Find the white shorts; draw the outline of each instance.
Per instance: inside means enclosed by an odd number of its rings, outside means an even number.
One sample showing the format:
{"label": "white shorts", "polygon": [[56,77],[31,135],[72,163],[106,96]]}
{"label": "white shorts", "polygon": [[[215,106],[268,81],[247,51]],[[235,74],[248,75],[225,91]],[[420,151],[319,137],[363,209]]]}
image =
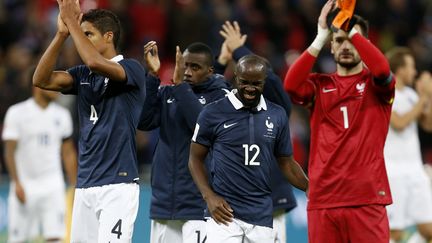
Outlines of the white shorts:
{"label": "white shorts", "polygon": [[402,230],[409,226],[426,223],[432,223],[432,191],[430,181],[426,174],[422,171],[414,176],[407,176],[389,177],[390,188],[394,204],[387,206],[387,211],[390,225],[390,229]]}
{"label": "white shorts", "polygon": [[14,185],[12,182],[8,199],[9,210],[8,235],[8,242],[24,242],[39,234],[40,226],[42,230],[41,236],[42,235],[44,239],[63,239],[65,232],[65,195],[65,191],[61,189],[41,195],[34,195],[30,193],[26,193],[26,203],[22,204],[16,196]]}
{"label": "white shorts", "polygon": [[180,243],[197,242],[201,243],[206,242],[205,220],[163,220],[151,219],[151,225],[150,242],[153,243],[173,243],[171,242]]}
{"label": "white shorts", "polygon": [[273,225],[274,239],[274,243],[285,243],[286,241],[286,214],[285,209],[280,209],[273,212]]}
{"label": "white shorts", "polygon": [[72,216],[71,243],[104,243],[131,242],[133,233],[134,225],[138,210],[139,198],[139,185],[135,183],[123,183],[119,184],[113,184],[96,187],[84,188],[78,188],[75,190],[74,201]]}
{"label": "white shorts", "polygon": [[238,219],[234,218],[232,222],[227,225],[221,224],[217,224],[212,218],[208,218],[206,225],[207,235],[207,239],[206,243],[274,243],[274,236],[273,229],[269,227],[259,226],[250,224]]}

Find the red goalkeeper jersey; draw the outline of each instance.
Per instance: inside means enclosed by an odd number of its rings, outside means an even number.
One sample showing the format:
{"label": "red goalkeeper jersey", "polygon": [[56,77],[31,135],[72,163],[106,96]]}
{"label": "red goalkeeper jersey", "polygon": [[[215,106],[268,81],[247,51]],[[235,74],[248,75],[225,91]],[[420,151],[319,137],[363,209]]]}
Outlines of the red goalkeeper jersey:
{"label": "red goalkeeper jersey", "polygon": [[336,74],[310,74],[303,88],[313,91],[314,95],[306,97],[292,97],[294,103],[303,104],[312,103],[309,99],[314,98],[311,110],[311,143],[309,163],[309,173],[310,185],[308,209],[328,208],[372,204],[382,204],[386,205],[392,202],[384,161],[383,150],[388,129],[391,112],[391,106],[394,95],[394,79],[389,85],[383,86],[376,85],[371,74],[365,67],[362,72],[355,75],[343,77]]}

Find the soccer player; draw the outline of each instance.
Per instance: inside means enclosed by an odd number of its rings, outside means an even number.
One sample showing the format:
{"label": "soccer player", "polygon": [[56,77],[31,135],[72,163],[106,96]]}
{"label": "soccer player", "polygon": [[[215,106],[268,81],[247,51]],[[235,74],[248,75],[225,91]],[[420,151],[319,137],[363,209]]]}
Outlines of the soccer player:
{"label": "soccer player", "polygon": [[[276,163],[273,163],[271,181],[271,185],[273,204],[273,227],[275,235],[275,242],[287,242],[286,235],[286,213],[296,207],[296,201],[293,193],[291,184],[285,179]],[[225,72],[226,65],[233,60],[236,62],[242,57],[253,53],[244,45],[246,41],[246,35],[242,35],[239,24],[235,21],[233,23],[226,21],[222,26],[220,33],[225,39],[221,49],[221,53],[218,57],[217,65],[215,65],[215,72],[222,74]],[[263,96],[270,101],[279,105],[284,109],[289,119],[291,108],[291,102],[286,92],[284,92],[281,79],[273,71],[269,63],[267,65],[267,70],[265,82],[263,90]]]}
{"label": "soccer player", "polygon": [[48,91],[33,87],[32,92],[34,96],[10,107],[6,113],[2,138],[5,144],[5,155],[6,163],[11,180],[8,202],[9,207],[8,230],[8,243],[31,241],[33,227],[41,228],[43,238],[48,242],[61,242],[65,234],[66,225],[64,220],[66,204],[65,200],[66,194],[61,161],[63,160],[64,166],[70,186],[75,186],[76,176],[77,156],[72,136],[73,129],[71,116],[68,110],[53,102],[58,96],[57,92]]}
{"label": "soccer player", "polygon": [[182,54],[178,46],[176,52],[176,65],[173,80],[173,85],[160,87],[160,82],[158,75],[160,64],[157,52],[157,44],[153,41],[144,46],[145,60],[150,73],[147,83],[147,96],[138,129],[149,130],[159,127],[159,140],[153,157],[151,181],[152,195],[150,212],[151,222],[151,229],[150,242],[154,243],[189,242],[204,242],[206,238],[204,216],[205,203],[191,177],[188,167],[189,149],[194,128],[198,115],[204,106],[227,95],[228,85],[222,75],[214,74],[213,61],[213,55],[209,47],[202,43],[194,43],[188,46]]}
{"label": "soccer player", "polygon": [[[394,93],[395,82],[385,56],[367,39],[368,23],[359,16],[353,16],[350,26],[355,26],[346,32],[338,28],[332,34],[325,20],[333,6],[334,1],[329,0],[322,9],[318,21],[318,34],[307,50],[303,52],[286,74],[284,85],[293,102],[309,108],[311,112],[310,124],[311,130],[311,139],[308,176],[310,180],[308,203],[308,234],[310,243],[335,242],[364,242],[389,243],[389,226],[385,206],[392,202],[384,161],[383,150],[388,129]],[[331,51],[336,62],[336,72],[329,74],[310,73],[320,51],[331,37]]]}
{"label": "soccer player", "polygon": [[[33,78],[34,85],[46,89],[60,91],[66,94],[77,95],[78,110],[80,126],[78,176],[75,194],[72,219],[71,242],[130,242],[138,209],[139,192],[135,134],[145,97],[145,70],[137,60],[125,59],[116,50],[120,37],[120,24],[116,15],[109,11],[101,9],[92,10],[82,15],[78,1],[72,0],[58,1],[60,10],[57,33],[40,60]],[[58,58],[62,45],[70,34],[84,64],[65,71],[54,71],[55,63]]]}
{"label": "soccer player", "polygon": [[[226,242],[247,242],[274,243],[274,237],[272,226],[272,203],[270,182],[271,178],[272,163],[278,162],[281,170],[291,183],[302,190],[307,191],[308,181],[301,168],[293,158],[289,131],[288,118],[283,108],[265,99],[262,94],[267,71],[267,64],[263,59],[255,55],[248,55],[241,58],[236,65],[235,76],[235,89],[226,97],[204,108],[199,117],[195,129],[190,150],[189,167],[193,178],[207,204],[208,212],[211,217],[207,221],[207,243]],[[210,179],[205,168],[205,159],[209,153],[211,161],[210,172]]]}
{"label": "soccer player", "polygon": [[417,225],[418,232],[429,242],[432,238],[432,190],[429,179],[424,169],[421,155],[417,124],[418,122],[425,131],[432,131],[432,78],[429,72],[422,73],[415,84],[416,91],[411,87],[414,83],[417,72],[414,57],[410,49],[403,47],[395,47],[386,54],[396,81],[396,92],[390,122],[390,127],[384,149],[385,162],[393,198],[393,204],[387,207],[392,240],[398,242],[402,240],[403,230],[412,225]]}

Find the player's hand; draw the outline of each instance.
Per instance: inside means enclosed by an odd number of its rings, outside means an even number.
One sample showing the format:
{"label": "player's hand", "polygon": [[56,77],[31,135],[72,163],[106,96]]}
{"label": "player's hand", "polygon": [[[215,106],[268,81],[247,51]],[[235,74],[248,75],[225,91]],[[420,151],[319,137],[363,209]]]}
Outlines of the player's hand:
{"label": "player's hand", "polygon": [[185,71],[185,66],[183,56],[179,46],[176,46],[176,61],[173,76],[173,83],[176,85],[181,84],[183,81],[183,79]]}
{"label": "player's hand", "polygon": [[61,18],[60,14],[58,14],[57,21],[57,29],[58,33],[62,35],[62,36],[66,36],[66,38],[69,34],[69,31],[66,25]]}
{"label": "player's hand", "polygon": [[[318,19],[318,24],[321,28],[326,29],[330,28],[329,27],[327,22],[329,15],[329,13],[335,9],[336,7],[335,0],[328,0],[325,4],[321,10],[320,15]],[[333,17],[334,19],[334,16]],[[330,23],[331,25],[331,22]]]}
{"label": "player's hand", "polygon": [[15,185],[15,192],[17,197],[20,202],[24,204],[26,201],[26,199],[24,189],[20,183],[18,182],[16,182]]}
{"label": "player's hand", "polygon": [[219,56],[218,57],[218,62],[222,65],[227,65],[228,62],[232,60],[232,52],[228,49],[226,41],[224,41],[221,47],[221,51]]}
{"label": "player's hand", "polygon": [[426,71],[425,71],[421,73],[415,84],[415,88],[417,92],[420,97],[424,96],[427,97],[429,96],[430,97],[432,90],[432,76],[430,72]]}
{"label": "player's hand", "polygon": [[232,222],[234,215],[233,216],[233,211],[227,202],[221,197],[215,194],[206,199],[207,205],[212,218],[214,219],[216,223],[221,224],[221,223],[227,225],[231,222]]}
{"label": "player's hand", "polygon": [[234,21],[233,24],[231,22],[227,21],[222,25],[222,30],[218,32],[225,38],[225,42],[227,47],[230,52],[234,52],[239,47],[243,46],[246,41],[247,37],[247,35],[242,35],[240,29],[240,27],[237,21]]}
{"label": "player's hand", "polygon": [[145,64],[149,71],[152,75],[157,77],[160,67],[160,60],[158,55],[158,51],[157,44],[155,41],[151,41],[147,43],[146,43],[143,48],[144,52],[144,58]]}
{"label": "player's hand", "polygon": [[420,75],[416,82],[421,82],[421,92],[425,92],[423,93],[430,98],[432,98],[432,74],[428,71],[423,71]]}
{"label": "player's hand", "polygon": [[61,17],[65,24],[67,25],[69,21],[75,21],[79,23],[81,21],[79,21],[82,16],[81,10],[80,7],[79,0],[57,0],[59,7]]}

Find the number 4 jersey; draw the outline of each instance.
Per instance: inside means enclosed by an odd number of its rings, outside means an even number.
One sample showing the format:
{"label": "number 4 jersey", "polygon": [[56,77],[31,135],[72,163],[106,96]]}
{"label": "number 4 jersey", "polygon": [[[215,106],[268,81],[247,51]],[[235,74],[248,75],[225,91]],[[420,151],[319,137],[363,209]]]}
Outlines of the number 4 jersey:
{"label": "number 4 jersey", "polygon": [[[314,99],[310,117],[311,131],[311,143],[309,161],[309,177],[310,181],[308,209],[326,208],[375,204],[382,204],[386,205],[391,203],[391,196],[384,162],[383,151],[385,141],[388,130],[394,93],[394,79],[389,85],[383,86],[376,85],[368,69],[364,68],[361,73],[349,76],[340,76],[336,74],[310,74],[308,80],[309,85],[314,87]],[[295,103],[305,104],[312,101],[296,96]]]}
{"label": "number 4 jersey", "polygon": [[145,98],[145,79],[146,75],[143,67],[134,59],[123,59],[122,55],[118,55],[111,60],[117,62],[124,68],[127,78],[125,82],[114,81],[90,71],[88,67],[83,65],[68,69],[74,80],[72,89],[64,93],[77,95],[77,102],[80,127],[78,173],[77,188],[85,188],[110,184],[129,183],[138,180],[135,134]]}
{"label": "number 4 jersey", "polygon": [[234,217],[251,224],[263,226],[272,227],[272,204],[270,182],[272,163],[276,163],[275,156],[292,156],[292,150],[289,133],[288,118],[282,107],[267,101],[261,95],[261,100],[258,106],[253,110],[243,108],[242,104],[235,95],[235,89],[228,96],[205,107],[199,116],[192,141],[210,148],[210,168],[212,187],[215,192],[226,200],[234,211]]}

